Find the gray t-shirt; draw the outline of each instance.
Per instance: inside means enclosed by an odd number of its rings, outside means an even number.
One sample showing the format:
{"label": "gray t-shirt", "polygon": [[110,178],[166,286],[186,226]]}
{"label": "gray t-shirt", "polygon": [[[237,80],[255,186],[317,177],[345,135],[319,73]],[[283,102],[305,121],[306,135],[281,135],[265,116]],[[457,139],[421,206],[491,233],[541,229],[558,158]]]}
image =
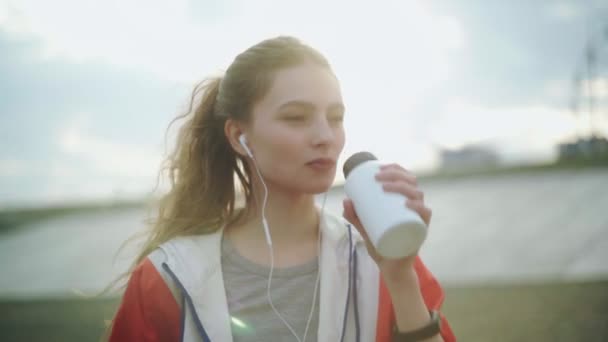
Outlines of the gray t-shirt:
{"label": "gray t-shirt", "polygon": [[[293,335],[272,309],[267,298],[267,287],[269,267],[254,263],[240,254],[225,237],[222,241],[222,257],[221,261],[231,323],[234,342],[264,341],[297,341]],[[311,309],[314,290],[318,272],[318,263],[316,258],[306,263],[293,267],[274,269],[271,287],[271,296],[273,304],[282,317],[289,323],[301,340],[303,336]],[[306,342],[312,342],[317,341],[320,287],[317,291],[316,303],[307,333]]]}

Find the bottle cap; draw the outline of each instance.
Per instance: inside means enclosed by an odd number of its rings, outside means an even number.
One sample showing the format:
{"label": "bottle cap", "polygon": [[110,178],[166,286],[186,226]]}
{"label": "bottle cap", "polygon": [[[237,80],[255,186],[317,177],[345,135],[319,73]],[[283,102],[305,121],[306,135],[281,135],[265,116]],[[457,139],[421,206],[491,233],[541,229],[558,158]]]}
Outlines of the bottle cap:
{"label": "bottle cap", "polygon": [[367,161],[374,160],[378,160],[371,152],[361,151],[363,152],[358,152],[350,156],[346,161],[343,166],[343,171],[345,179],[353,169],[362,163]]}

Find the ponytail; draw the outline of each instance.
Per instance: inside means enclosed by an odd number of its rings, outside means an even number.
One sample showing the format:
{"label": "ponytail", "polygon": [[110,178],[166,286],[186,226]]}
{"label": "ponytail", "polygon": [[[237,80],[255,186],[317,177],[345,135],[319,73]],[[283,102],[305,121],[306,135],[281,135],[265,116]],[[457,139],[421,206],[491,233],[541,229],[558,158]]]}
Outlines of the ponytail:
{"label": "ponytail", "polygon": [[170,182],[170,190],[158,202],[158,214],[152,225],[148,238],[131,268],[133,268],[162,243],[179,236],[213,233],[226,224],[238,218],[235,214],[235,206],[237,190],[235,179],[236,175],[244,193],[245,198],[249,198],[251,192],[250,175],[247,165],[231,147],[224,133],[225,116],[218,114],[217,100],[222,78],[218,77],[207,79],[197,84],[191,94],[188,110],[173,120],[168,127],[180,120],[185,120],[179,130],[174,150],[165,161],[159,177],[165,172]]}
{"label": "ponytail", "polygon": [[169,181],[169,191],[159,199],[157,216],[150,223],[150,229],[141,233],[147,238],[130,269],[111,283],[102,293],[109,291],[116,283],[125,278],[154,250],[163,243],[179,236],[213,233],[222,227],[231,224],[247,214],[246,210],[235,210],[237,195],[237,184],[241,186],[246,209],[253,203],[252,196],[251,171],[243,158],[233,150],[224,133],[224,125],[228,118],[245,122],[250,119],[251,109],[256,101],[263,97],[270,87],[276,70],[305,62],[312,62],[331,69],[326,59],[317,51],[294,38],[284,36],[262,41],[237,56],[226,72],[224,77],[209,78],[197,84],[191,94],[188,110],[171,122],[168,129],[177,121],[184,121],[178,132],[175,148],[164,161],[159,174],[159,181],[165,173]]}
{"label": "ponytail", "polygon": [[170,191],[160,199],[157,218],[152,223],[152,228],[141,252],[135,260],[134,267],[162,243],[178,236],[212,233],[240,218],[247,211],[241,211],[235,216],[236,186],[241,185],[246,208],[252,203],[251,171],[243,158],[233,150],[224,133],[224,125],[228,118],[245,122],[249,120],[254,103],[263,97],[270,87],[276,70],[305,62],[312,62],[331,69],[326,59],[317,51],[294,38],[282,36],[262,41],[238,55],[226,71],[225,76],[207,79],[196,85],[192,93],[187,112],[173,120],[170,125],[179,120],[185,120],[178,133],[175,149],[165,161],[159,177],[166,171],[170,184]]}

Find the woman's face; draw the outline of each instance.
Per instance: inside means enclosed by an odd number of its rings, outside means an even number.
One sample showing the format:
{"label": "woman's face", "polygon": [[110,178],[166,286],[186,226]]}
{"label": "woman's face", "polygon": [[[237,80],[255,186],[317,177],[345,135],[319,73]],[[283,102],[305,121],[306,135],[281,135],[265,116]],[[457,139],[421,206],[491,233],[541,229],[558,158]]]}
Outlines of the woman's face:
{"label": "woman's face", "polygon": [[253,108],[251,125],[247,131],[247,138],[259,168],[267,185],[284,191],[314,194],[326,191],[332,184],[335,177],[337,159],[343,148],[345,139],[343,124],[344,106],[338,81],[330,70],[313,64],[303,64],[278,71],[268,92]]}

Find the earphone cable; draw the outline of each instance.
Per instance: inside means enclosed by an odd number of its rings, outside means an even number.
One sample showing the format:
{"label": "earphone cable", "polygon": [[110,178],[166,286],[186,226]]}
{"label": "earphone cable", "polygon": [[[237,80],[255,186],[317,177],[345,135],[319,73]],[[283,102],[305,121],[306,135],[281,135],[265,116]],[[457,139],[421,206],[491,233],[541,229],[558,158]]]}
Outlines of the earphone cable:
{"label": "earphone cable", "polygon": [[[298,342],[305,342],[307,333],[312,317],[316,303],[317,291],[320,278],[320,268],[318,271],[315,287],[313,294],[313,299],[311,307],[311,311],[309,315],[303,337],[303,339],[300,339],[297,334],[288,322],[283,318],[274,305],[270,294],[274,264],[274,254],[270,232],[266,217],[266,211],[265,213],[268,197],[268,190],[254,157],[251,156],[257,173],[264,189],[264,195],[262,207],[262,217],[265,234],[270,256],[270,267],[267,285],[267,299],[271,308],[274,312],[294,336]],[[317,262],[319,265],[320,251],[320,244],[321,232],[319,231],[317,246],[317,256],[318,260]],[[325,205],[326,193],[325,195],[321,213],[323,214]]]}

